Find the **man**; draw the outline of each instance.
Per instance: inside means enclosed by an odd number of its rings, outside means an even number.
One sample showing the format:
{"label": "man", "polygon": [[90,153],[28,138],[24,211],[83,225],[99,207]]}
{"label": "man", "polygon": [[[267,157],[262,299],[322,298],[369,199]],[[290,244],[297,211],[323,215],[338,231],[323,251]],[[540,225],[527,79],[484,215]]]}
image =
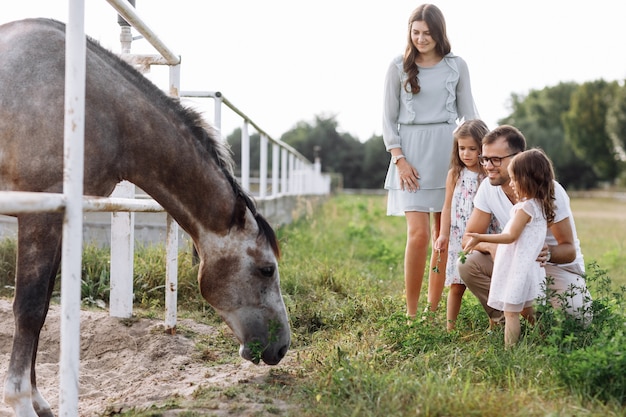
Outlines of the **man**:
{"label": "man", "polygon": [[[553,223],[549,225],[543,250],[537,259],[545,268],[551,303],[555,308],[562,308],[569,314],[587,323],[591,316],[591,298],[584,279],[584,263],[569,202],[569,198],[562,186],[555,181],[556,215]],[[501,227],[509,221],[511,208],[516,202],[516,196],[510,184],[510,179],[507,168],[512,157],[526,149],[526,140],[520,131],[513,126],[502,125],[488,133],[483,139],[480,161],[487,171],[488,179],[482,182],[474,199],[474,208],[466,227],[466,232],[486,233],[493,214]],[[487,305],[493,267],[493,260],[496,252],[497,244],[483,242],[478,244],[470,254],[466,255],[465,262],[458,262],[459,273],[468,289],[478,298],[490,319],[490,324],[501,324],[504,320],[504,313]],[[463,247],[469,239],[466,234],[463,239]]]}

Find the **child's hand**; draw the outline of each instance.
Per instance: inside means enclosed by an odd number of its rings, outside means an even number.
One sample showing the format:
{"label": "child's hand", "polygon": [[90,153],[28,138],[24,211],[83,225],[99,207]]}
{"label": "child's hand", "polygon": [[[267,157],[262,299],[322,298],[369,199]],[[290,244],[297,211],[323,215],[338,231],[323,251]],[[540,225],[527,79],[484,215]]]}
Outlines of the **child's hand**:
{"label": "child's hand", "polygon": [[480,243],[479,234],[477,233],[466,233],[467,236],[471,237],[471,238],[466,244],[463,249],[464,253],[466,254],[470,253],[477,244]]}
{"label": "child's hand", "polygon": [[446,249],[447,248],[449,243],[449,239],[448,237],[443,235],[439,235],[439,236],[435,242],[434,248],[438,251],[442,251]]}

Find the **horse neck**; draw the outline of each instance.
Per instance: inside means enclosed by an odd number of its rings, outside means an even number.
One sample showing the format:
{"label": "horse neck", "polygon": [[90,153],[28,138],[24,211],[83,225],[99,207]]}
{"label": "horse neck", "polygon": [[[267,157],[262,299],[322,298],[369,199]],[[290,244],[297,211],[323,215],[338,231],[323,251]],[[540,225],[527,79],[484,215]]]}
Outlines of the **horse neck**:
{"label": "horse neck", "polygon": [[197,237],[199,230],[209,230],[219,234],[227,232],[232,216],[235,196],[231,183],[212,155],[200,145],[198,140],[185,131],[177,131],[175,122],[160,130],[160,135],[153,136],[136,135],[130,156],[134,162],[129,170],[127,179],[137,185],[152,197],[193,237]]}

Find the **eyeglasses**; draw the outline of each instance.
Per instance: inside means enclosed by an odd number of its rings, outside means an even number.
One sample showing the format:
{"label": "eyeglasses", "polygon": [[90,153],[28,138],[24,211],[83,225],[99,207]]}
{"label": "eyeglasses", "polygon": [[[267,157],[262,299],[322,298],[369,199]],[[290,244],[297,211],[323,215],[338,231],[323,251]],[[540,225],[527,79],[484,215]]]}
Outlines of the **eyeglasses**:
{"label": "eyeglasses", "polygon": [[486,167],[488,163],[491,162],[494,167],[498,167],[501,166],[502,160],[516,155],[520,152],[518,152],[502,157],[486,157],[480,156],[479,159],[480,164]]}

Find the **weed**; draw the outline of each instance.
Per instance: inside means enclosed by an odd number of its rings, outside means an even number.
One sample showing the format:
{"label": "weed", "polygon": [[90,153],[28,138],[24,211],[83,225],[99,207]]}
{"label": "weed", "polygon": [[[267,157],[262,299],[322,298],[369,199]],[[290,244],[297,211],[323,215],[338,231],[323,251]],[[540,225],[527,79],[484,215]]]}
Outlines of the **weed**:
{"label": "weed", "polygon": [[250,350],[253,363],[257,364],[261,361],[263,353],[268,346],[278,340],[278,333],[281,329],[281,325],[279,321],[275,320],[270,320],[268,326],[268,345],[263,345],[258,341],[249,342],[247,345],[248,349]]}
{"label": "weed", "polygon": [[465,264],[466,260],[467,253],[465,251],[461,250],[458,254],[459,261],[463,264]]}

